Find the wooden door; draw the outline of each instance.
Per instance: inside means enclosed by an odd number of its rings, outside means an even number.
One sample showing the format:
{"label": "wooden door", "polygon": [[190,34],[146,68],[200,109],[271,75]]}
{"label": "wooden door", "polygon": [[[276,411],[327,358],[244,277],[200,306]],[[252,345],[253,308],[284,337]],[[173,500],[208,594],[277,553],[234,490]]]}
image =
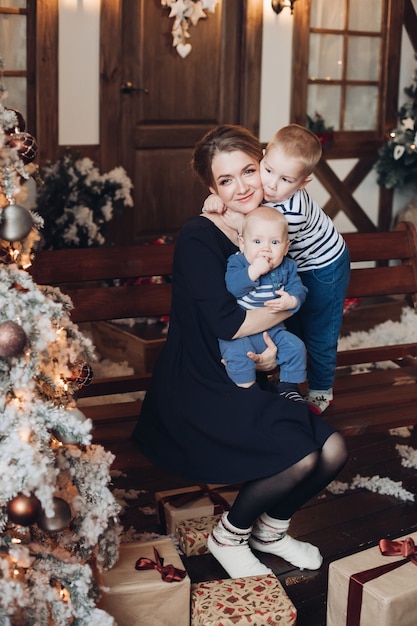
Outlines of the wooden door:
{"label": "wooden door", "polygon": [[[209,129],[219,123],[241,123],[257,134],[259,117],[259,91],[262,31],[262,4],[253,0],[224,0],[219,2],[214,13],[210,13],[189,29],[192,49],[187,58],[181,58],[172,44],[173,19],[159,0],[102,0],[102,43],[108,47],[102,50],[102,101],[101,150],[103,168],[123,165],[134,182],[134,209],[115,222],[114,240],[118,243],[137,243],[151,240],[162,235],[175,235],[188,217],[198,214],[207,192],[193,174],[189,165],[194,144]],[[116,44],[119,38],[120,44],[118,51]]]}

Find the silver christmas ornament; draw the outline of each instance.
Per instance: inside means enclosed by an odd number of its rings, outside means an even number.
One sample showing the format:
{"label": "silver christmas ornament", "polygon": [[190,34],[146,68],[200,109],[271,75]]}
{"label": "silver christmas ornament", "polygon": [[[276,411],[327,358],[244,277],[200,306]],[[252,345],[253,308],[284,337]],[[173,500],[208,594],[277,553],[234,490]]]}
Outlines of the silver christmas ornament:
{"label": "silver christmas ornament", "polygon": [[0,213],[0,238],[9,242],[20,241],[24,239],[30,232],[33,226],[33,220],[29,211],[25,208],[16,204],[10,204],[5,206]]}
{"label": "silver christmas ornament", "polygon": [[72,518],[70,507],[66,501],[58,497],[53,497],[53,505],[54,513],[52,517],[47,517],[44,511],[39,515],[37,522],[38,526],[43,530],[49,532],[58,532],[64,530],[70,523]]}

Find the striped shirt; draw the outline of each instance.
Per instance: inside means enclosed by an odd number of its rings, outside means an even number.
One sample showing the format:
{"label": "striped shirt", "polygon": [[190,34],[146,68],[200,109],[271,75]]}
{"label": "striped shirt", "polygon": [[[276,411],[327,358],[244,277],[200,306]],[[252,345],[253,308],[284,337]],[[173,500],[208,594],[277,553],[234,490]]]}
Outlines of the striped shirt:
{"label": "striped shirt", "polygon": [[296,261],[299,272],[307,271],[324,267],[329,265],[342,255],[346,245],[343,238],[336,229],[331,219],[309,195],[303,188],[282,203],[266,202],[262,204],[278,209],[286,217],[288,224],[288,233],[290,244],[288,255]]}

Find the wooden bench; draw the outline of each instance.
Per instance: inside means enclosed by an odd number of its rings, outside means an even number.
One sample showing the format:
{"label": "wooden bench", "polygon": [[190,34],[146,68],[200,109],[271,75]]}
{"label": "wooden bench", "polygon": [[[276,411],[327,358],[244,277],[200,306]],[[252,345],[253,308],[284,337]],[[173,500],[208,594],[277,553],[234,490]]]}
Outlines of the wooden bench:
{"label": "wooden bench", "polygon": [[[417,333],[414,341],[404,344],[367,347],[338,352],[338,368],[335,386],[334,403],[325,413],[326,418],[346,434],[360,434],[368,430],[378,431],[417,423]],[[346,326],[353,331],[352,318],[357,321],[356,328],[367,330],[376,324],[390,319],[398,320],[403,307],[411,306],[417,314],[417,235],[414,226],[408,222],[400,222],[395,231],[389,232],[345,234],[344,237],[350,251],[352,263],[351,277],[347,297],[352,298],[359,297],[363,304],[347,315],[342,332],[346,332]],[[392,369],[376,369],[368,372],[351,375],[349,369],[352,365],[390,361],[399,367]],[[357,267],[357,262],[377,261],[376,267]],[[391,261],[397,261],[397,264],[387,265]]]}
{"label": "wooden bench", "polygon": [[[58,285],[73,300],[72,320],[77,323],[94,323],[106,320],[168,316],[171,300],[171,287],[170,283],[154,284],[124,284],[124,279],[170,275],[172,266],[173,244],[160,245],[44,251],[36,255],[31,272],[37,284]],[[338,364],[334,403],[324,416],[347,435],[357,434],[417,423],[417,336],[416,343],[350,350],[338,353]],[[410,223],[400,222],[395,232],[346,234],[345,238],[351,254],[352,270],[348,298],[361,298],[360,306],[346,316],[345,325],[350,329],[366,327],[366,319],[372,320],[372,325],[393,317],[398,320],[403,305],[417,307],[417,233]],[[133,375],[93,379],[91,384],[81,389],[79,397],[100,397],[100,401],[95,405],[82,408],[86,415],[96,421],[135,420],[140,412],[141,401],[108,403],[101,397],[114,394],[147,390],[151,372],[138,372]],[[380,369],[354,375],[349,374],[351,365],[389,360],[397,365],[397,369]],[[105,286],[114,279],[120,279],[121,285]],[[135,342],[139,338],[132,333],[130,341]],[[369,261],[374,262],[372,267],[362,267]],[[117,334],[117,326],[112,326]]]}
{"label": "wooden bench", "polygon": [[[172,270],[173,244],[102,248],[70,249],[37,252],[30,271],[36,284],[59,286],[61,290],[71,297],[74,307],[71,313],[72,320],[80,326],[81,330],[94,330],[94,324],[100,324],[107,320],[129,320],[133,318],[148,318],[166,316],[169,312],[171,300],[171,285],[167,283],[156,284],[145,281],[141,284],[137,284],[141,278],[170,275]],[[148,389],[151,373],[138,371],[133,374],[98,378],[94,376],[90,384],[80,389],[78,398],[101,398],[97,404],[82,407],[83,413],[94,421],[101,422],[105,421],[136,420],[141,408],[141,400],[131,401],[110,402],[110,396],[117,394],[128,394]],[[102,338],[102,348],[108,342],[116,342],[115,336]],[[114,349],[100,353],[104,357],[113,357]],[[126,333],[115,326],[107,325],[116,333]],[[103,396],[109,396],[109,402],[103,401]],[[136,338],[132,334],[132,343]]]}

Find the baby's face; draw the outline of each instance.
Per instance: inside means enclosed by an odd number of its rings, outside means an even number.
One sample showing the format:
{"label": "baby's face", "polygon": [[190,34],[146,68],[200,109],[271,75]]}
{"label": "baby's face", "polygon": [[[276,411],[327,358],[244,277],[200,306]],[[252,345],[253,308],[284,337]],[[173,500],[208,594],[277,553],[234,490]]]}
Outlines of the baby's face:
{"label": "baby's face", "polygon": [[279,223],[272,223],[268,220],[266,221],[261,218],[256,218],[245,228],[240,241],[240,248],[250,265],[258,257],[263,257],[268,260],[271,269],[279,266],[288,251],[289,243],[286,227]]}
{"label": "baby's face", "polygon": [[298,189],[302,189],[310,180],[305,174],[304,165],[295,157],[288,156],[284,151],[279,148],[274,146],[268,150],[261,162],[261,177],[264,193],[264,200],[268,202],[273,202],[277,203],[285,201],[295,193]]}

